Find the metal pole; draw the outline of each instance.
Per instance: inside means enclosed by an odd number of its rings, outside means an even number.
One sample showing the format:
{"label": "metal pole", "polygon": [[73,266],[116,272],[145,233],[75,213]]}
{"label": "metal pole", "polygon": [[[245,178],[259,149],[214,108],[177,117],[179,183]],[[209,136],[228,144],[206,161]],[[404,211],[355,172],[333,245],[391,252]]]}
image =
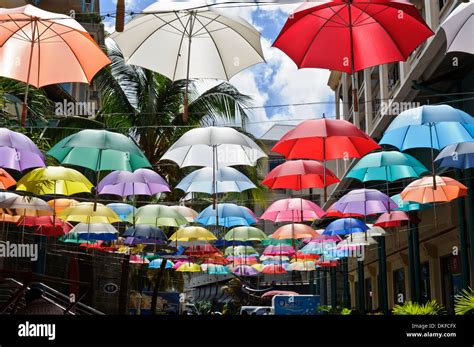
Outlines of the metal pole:
{"label": "metal pole", "polygon": [[360,313],[364,313],[365,311],[365,282],[364,265],[364,261],[357,261],[358,269],[358,309]]}
{"label": "metal pole", "polygon": [[408,246],[409,269],[409,282],[410,286],[411,300],[416,302],[415,283],[416,279],[415,278],[415,271],[414,269],[415,265],[413,253],[413,241],[412,224],[411,221],[409,224],[409,228],[407,236]]}
{"label": "metal pole", "polygon": [[[468,288],[469,284],[469,256],[467,246],[467,231],[466,222],[465,201],[465,197],[457,198],[458,212],[458,216],[460,247],[460,253],[461,275],[461,281],[462,289]],[[456,169],[455,174],[457,180],[461,180],[461,171]],[[469,211],[471,215],[474,211]]]}
{"label": "metal pole", "polygon": [[468,189],[467,202],[467,211],[469,211],[468,215],[469,229],[469,238],[470,260],[471,258],[470,266],[471,286],[474,286],[474,212],[473,214],[474,208],[474,199],[472,177],[473,179],[473,169],[465,170],[465,179],[466,185]]}
{"label": "metal pole", "polygon": [[[35,19],[32,24],[32,38],[30,52],[30,56],[29,60],[27,76],[26,87],[21,117],[21,126],[25,126],[26,125],[26,121],[28,104],[28,97],[30,85],[30,79],[32,63],[35,41],[35,36],[37,28],[37,20]],[[39,70],[39,65],[38,68]]]}
{"label": "metal pole", "polygon": [[189,22],[190,24],[188,42],[187,70],[186,81],[185,90],[184,103],[183,122],[187,124],[188,118],[188,107],[189,101],[188,97],[189,89],[190,67],[191,61],[191,52],[192,40],[193,20],[194,12],[191,12]]}
{"label": "metal pole", "polygon": [[337,308],[337,280],[336,267],[331,267],[331,306],[333,309]]}
{"label": "metal pole", "polygon": [[342,262],[343,283],[343,307],[348,308],[350,307],[349,283],[348,278],[348,259],[343,257]]}
{"label": "metal pole", "polygon": [[380,285],[379,302],[379,308],[383,313],[388,314],[388,302],[387,281],[386,258],[385,236],[379,236],[378,239],[378,246],[379,268],[379,281]]}
{"label": "metal pole", "polygon": [[413,252],[414,274],[415,283],[414,287],[415,291],[415,296],[414,300],[419,303],[421,303],[421,266],[420,262],[419,239],[419,233],[418,224],[414,223],[412,229],[411,227],[411,231],[413,242]]}

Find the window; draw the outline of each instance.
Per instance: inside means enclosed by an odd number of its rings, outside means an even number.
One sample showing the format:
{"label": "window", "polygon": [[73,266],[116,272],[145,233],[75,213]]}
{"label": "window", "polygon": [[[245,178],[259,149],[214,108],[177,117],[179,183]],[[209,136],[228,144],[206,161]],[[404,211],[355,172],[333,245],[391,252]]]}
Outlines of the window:
{"label": "window", "polygon": [[406,296],[405,281],[405,273],[403,268],[396,270],[393,273],[393,288],[394,300],[394,304],[403,304],[405,301]]}

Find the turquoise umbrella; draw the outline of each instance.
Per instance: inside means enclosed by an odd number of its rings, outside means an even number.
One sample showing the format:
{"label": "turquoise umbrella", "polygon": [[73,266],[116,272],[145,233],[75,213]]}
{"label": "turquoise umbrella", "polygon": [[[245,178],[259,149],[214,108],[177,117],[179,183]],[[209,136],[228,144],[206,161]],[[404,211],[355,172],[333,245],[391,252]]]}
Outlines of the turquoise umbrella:
{"label": "turquoise umbrella", "polygon": [[431,204],[422,204],[415,202],[405,201],[401,198],[400,194],[398,194],[391,197],[391,199],[399,206],[395,210],[407,212],[413,211],[424,210],[429,208],[433,205]]}
{"label": "turquoise umbrella", "polygon": [[412,178],[419,178],[421,174],[428,173],[427,169],[423,164],[413,157],[407,154],[396,151],[383,151],[381,152],[371,153],[363,157],[359,161],[346,176],[346,178],[352,178],[362,181],[360,182],[381,181],[393,182],[401,179]]}

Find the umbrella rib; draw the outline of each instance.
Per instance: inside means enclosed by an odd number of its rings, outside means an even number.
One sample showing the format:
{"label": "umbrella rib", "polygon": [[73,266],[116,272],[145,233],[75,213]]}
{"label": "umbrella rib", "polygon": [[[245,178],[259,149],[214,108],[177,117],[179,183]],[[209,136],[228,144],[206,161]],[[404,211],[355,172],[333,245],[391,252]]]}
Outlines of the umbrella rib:
{"label": "umbrella rib", "polygon": [[[460,27],[459,29],[456,33],[452,39],[451,43],[448,45],[446,51],[449,52],[449,50],[452,45],[461,31],[464,27],[464,26],[470,18],[474,16],[474,13],[471,13],[466,19]],[[446,33],[446,30],[445,31]]]}
{"label": "umbrella rib", "polygon": [[[173,73],[173,81],[175,80],[180,57],[181,55],[181,50],[183,46],[184,39],[187,32],[187,27],[191,20],[191,16],[189,16],[185,26],[183,24],[181,20],[181,19],[175,11],[174,13],[176,17],[175,21],[176,20],[178,20],[183,27],[185,29],[182,32],[181,38],[178,50],[176,57],[176,61]],[[188,34],[191,35],[191,33]]]}
{"label": "umbrella rib", "polygon": [[[370,24],[374,24],[373,22],[371,23],[365,23],[363,22],[367,21],[367,17],[366,19],[364,19],[358,23],[354,24],[354,26],[361,26]],[[385,11],[386,11],[391,7],[386,6],[386,7],[379,11],[372,15],[374,16],[374,17]],[[370,17],[369,17],[369,18],[373,19]],[[364,23],[365,24],[360,24],[363,23]],[[369,2],[368,4],[370,4]]]}

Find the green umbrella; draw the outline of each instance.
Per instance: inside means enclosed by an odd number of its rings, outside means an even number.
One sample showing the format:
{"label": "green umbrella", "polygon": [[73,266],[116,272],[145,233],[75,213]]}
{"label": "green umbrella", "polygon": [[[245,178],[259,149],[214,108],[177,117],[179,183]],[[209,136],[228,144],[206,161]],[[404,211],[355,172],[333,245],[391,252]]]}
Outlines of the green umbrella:
{"label": "green umbrella", "polygon": [[[139,208],[135,214],[135,224],[144,224],[154,226],[156,227],[161,226],[177,227],[188,224],[187,219],[176,210],[168,206],[160,205],[149,205]],[[131,213],[126,220],[126,221],[133,223],[133,217]]]}
{"label": "green umbrella", "polygon": [[79,234],[77,233],[71,232],[59,238],[60,241],[66,243],[76,244],[91,243],[91,244],[96,242],[97,241],[86,240],[80,239]]}
{"label": "green umbrella", "polygon": [[230,255],[237,256],[241,256],[258,255],[257,251],[254,247],[250,246],[231,246],[226,248],[224,252],[226,256],[232,256]]}
{"label": "green umbrella", "polygon": [[270,238],[267,239],[262,241],[262,245],[264,246],[268,246],[273,245],[273,246],[282,245],[298,246],[300,242],[300,240],[282,239],[283,240],[275,239],[270,237]]}
{"label": "green umbrella", "polygon": [[427,169],[423,164],[413,157],[407,154],[396,151],[383,151],[381,152],[371,153],[361,158],[353,168],[346,176],[346,178],[353,178],[363,182],[374,181],[384,181],[393,182],[400,179],[413,178],[419,178],[421,174],[428,173]]}
{"label": "green umbrella", "polygon": [[224,237],[225,240],[230,241],[261,241],[267,239],[267,235],[261,230],[257,228],[249,226],[244,226],[240,227],[237,227],[230,230]]}
{"label": "green umbrella", "polygon": [[125,171],[134,171],[139,168],[152,167],[148,160],[136,144],[131,138],[124,135],[103,130],[84,130],[65,138],[59,142],[46,153],[55,158],[63,165],[73,165],[88,168],[97,172],[104,171],[124,170]]}

